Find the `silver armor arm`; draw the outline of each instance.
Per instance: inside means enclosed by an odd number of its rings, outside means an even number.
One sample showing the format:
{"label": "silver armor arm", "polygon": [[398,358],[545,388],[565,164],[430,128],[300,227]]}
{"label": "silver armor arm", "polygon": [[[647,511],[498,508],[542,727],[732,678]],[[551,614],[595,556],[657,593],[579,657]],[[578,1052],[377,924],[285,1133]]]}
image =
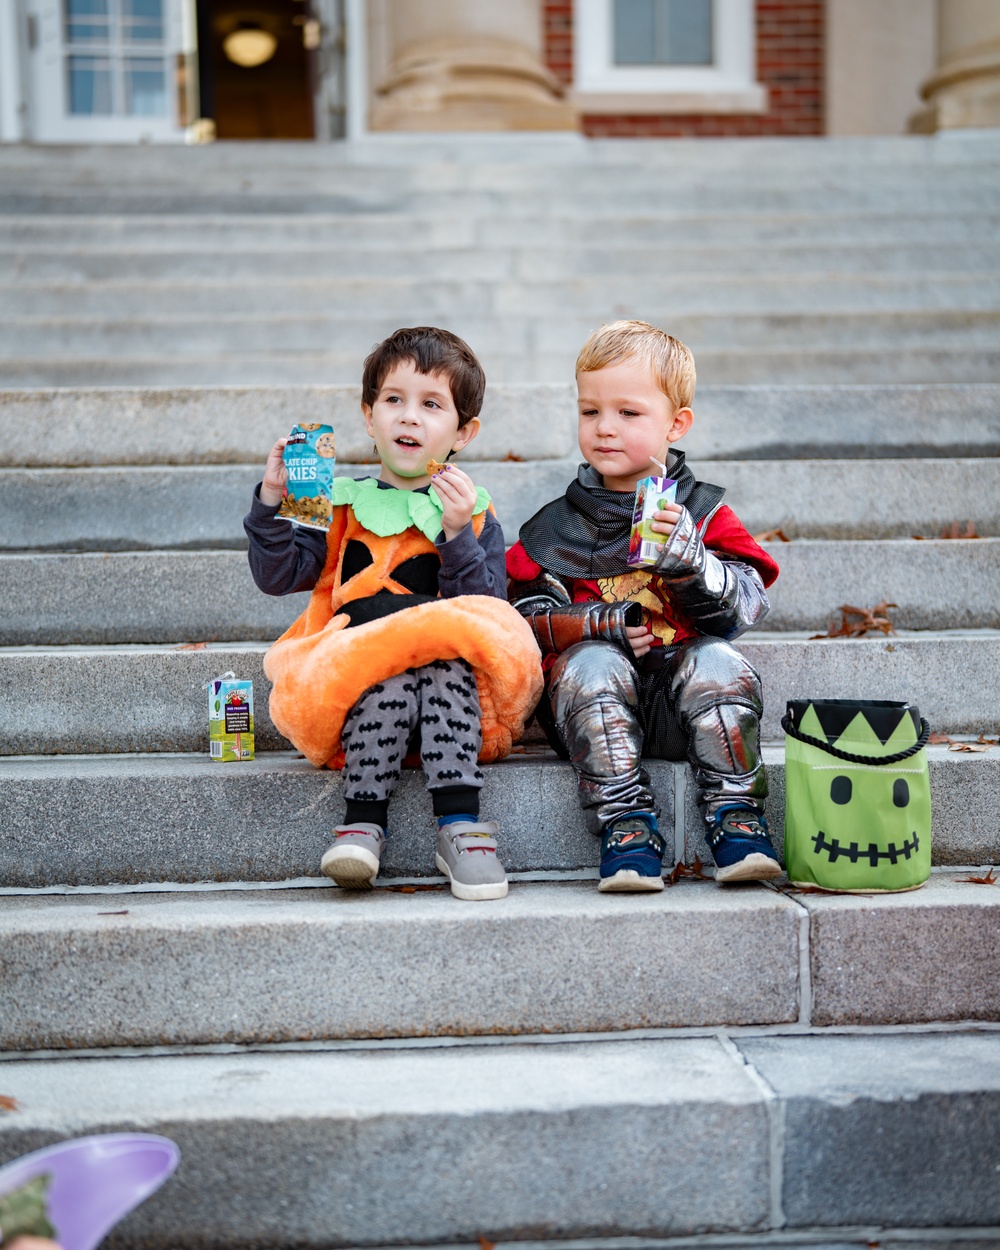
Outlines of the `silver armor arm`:
{"label": "silver armor arm", "polygon": [[543,573],[532,582],[511,582],[509,586],[509,600],[531,626],[543,655],[561,653],[579,642],[599,640],[611,642],[631,656],[632,650],[626,632],[626,626],[642,624],[642,611],[639,605],[628,601],[611,603],[600,601],[572,603],[566,586],[553,574]]}
{"label": "silver armor arm", "polygon": [[668,538],[655,566],[666,582],[671,600],[681,608],[701,634],[732,640],[761,622],[767,614],[770,605],[760,576],[753,567],[736,559],[719,556],[707,549],[690,513],[683,508],[681,517]]}

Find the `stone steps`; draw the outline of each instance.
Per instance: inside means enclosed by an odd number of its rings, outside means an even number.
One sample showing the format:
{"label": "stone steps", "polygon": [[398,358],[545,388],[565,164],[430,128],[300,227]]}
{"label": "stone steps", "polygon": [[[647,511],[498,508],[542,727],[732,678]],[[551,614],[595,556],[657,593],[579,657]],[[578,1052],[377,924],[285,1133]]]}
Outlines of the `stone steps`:
{"label": "stone steps", "polygon": [[[98,467],[69,469],[0,469],[0,551],[108,551],[246,547],[240,521],[263,470],[263,455],[259,464],[231,465]],[[983,459],[804,461],[696,461],[699,478],[726,484],[726,500],[752,534],[780,527],[788,539],[836,539],[935,538],[958,519],[962,533],[969,522],[980,537],[1000,534],[1000,459]],[[509,544],[542,501],[555,498],[577,474],[577,459],[532,461],[525,463],[465,460],[460,460],[475,479],[487,485]],[[338,464],[338,476],[367,476],[374,466]],[[793,552],[778,547],[779,563],[796,558]]]}
{"label": "stone steps", "polygon": [[[519,245],[504,248],[493,245],[427,249],[422,238],[401,241],[395,250],[370,246],[344,251],[338,228],[326,244],[245,247],[239,250],[220,238],[210,250],[159,238],[159,246],[110,245],[104,232],[101,245],[11,244],[0,218],[0,278],[8,282],[11,295],[32,293],[36,302],[55,290],[64,298],[84,288],[92,298],[113,288],[148,283],[159,299],[167,287],[225,282],[251,289],[256,284],[282,284],[397,278],[438,282],[515,281],[531,283],[573,281],[580,276],[581,260],[578,248]],[[753,248],[703,242],[678,248],[675,233],[667,223],[656,243],[643,247],[616,231],[613,243],[588,249],[586,267],[591,278],[644,279],[657,272],[673,277],[695,275],[702,281],[776,280],[778,276],[799,283],[811,276],[842,282],[845,274],[886,277],[918,273],[926,277],[928,240],[904,244],[880,242],[838,246],[827,243],[819,232],[817,240]],[[988,242],[933,242],[933,269],[945,282],[973,272],[983,275],[1000,269],[1000,249]]]}
{"label": "stone steps", "polygon": [[[332,828],[343,818],[342,776],[315,769],[294,752],[259,752],[253,766],[219,766],[201,754],[87,755],[8,757],[0,760],[3,840],[0,844],[0,887],[9,889],[203,882],[276,882],[315,877]],[[501,822],[501,855],[509,871],[521,874],[596,875],[600,846],[583,825],[572,768],[541,746],[532,746],[484,769],[483,813]],[[968,754],[933,745],[928,750],[933,816],[932,856],[938,866],[1000,863],[1000,833],[995,816],[997,787],[1000,782],[1000,750]],[[433,821],[421,770],[405,769],[394,799],[382,872],[385,882],[440,878],[434,862]],[[688,765],[649,760],[647,766],[660,806],[661,827],[668,841],[667,862],[709,862]],[[784,746],[777,743],[763,747],[770,790],[768,817],[776,848],[783,849]]]}
{"label": "stone steps", "polygon": [[[515,883],[503,904],[491,908],[460,903],[443,887],[408,893],[387,888],[365,893],[320,889],[7,896],[0,918],[5,1006],[0,1041],[5,1050],[265,1043],[369,1038],[607,1032],[627,1029],[782,1024],[870,1026],[995,1020],[1000,1003],[1000,895],[957,874],[935,873],[921,890],[899,895],[786,894],[760,886],[724,889],[708,881],[684,881],[656,896],[601,896],[592,882]],[[608,950],[633,952],[625,965]]]}
{"label": "stone steps", "polygon": [[91,256],[182,254],[208,258],[248,249],[267,264],[267,256],[314,250],[320,263],[336,250],[361,250],[405,256],[433,251],[442,261],[455,249],[541,249],[557,254],[582,248],[602,254],[612,246],[624,253],[671,248],[671,258],[686,263],[676,251],[679,243],[703,256],[739,254],[736,265],[752,263],[746,245],[766,246],[765,256],[782,257],[790,247],[887,248],[979,248],[989,256],[1000,217],[996,212],[926,212],[898,209],[888,212],[854,213],[827,209],[816,212],[691,212],[661,205],[643,213],[608,214],[599,204],[585,217],[566,213],[553,203],[543,216],[531,202],[516,217],[495,211],[477,216],[448,213],[431,214],[406,208],[393,216],[394,231],[387,231],[384,213],[279,214],[219,213],[153,214],[0,214],[0,251],[27,258],[37,251],[51,257],[79,255],[83,264]]}
{"label": "stone steps", "polygon": [[[758,347],[729,351],[698,347],[701,375],[717,386],[754,384],[767,386],[777,378],[786,385],[884,384],[994,382],[1000,377],[1000,352],[992,349],[949,347],[871,347],[861,343],[832,349],[819,345],[787,350]],[[0,362],[0,384],[7,386],[172,386],[181,375],[190,384],[209,386],[295,384],[303,379],[348,382],[355,377],[366,348],[340,355],[287,351],[272,356],[261,350],[243,356],[233,347],[222,355],[187,355],[177,350],[168,357],[149,355],[129,356],[92,354],[56,361],[48,355],[28,355]],[[479,355],[491,377],[511,377],[548,385],[552,377],[566,377],[576,358],[577,345],[553,355],[508,355],[480,350]],[[395,330],[397,322],[387,321],[371,334],[374,342]],[[450,325],[457,333],[465,327]]]}
{"label": "stone steps", "polygon": [[[698,274],[650,278],[648,267],[644,274],[601,277],[431,280],[422,276],[274,279],[253,276],[76,283],[20,283],[0,290],[0,317],[26,327],[41,327],[51,320],[67,329],[76,322],[108,325],[116,319],[141,327],[146,320],[168,332],[206,316],[234,317],[237,324],[250,326],[261,316],[281,328],[286,319],[274,310],[288,310],[295,325],[309,325],[314,317],[331,326],[342,318],[364,320],[384,316],[387,307],[403,322],[426,317],[453,322],[494,316],[514,318],[531,328],[566,306],[564,283],[570,283],[575,321],[601,316],[623,304],[671,311],[671,320],[692,326],[721,315],[725,320],[814,314],[822,301],[824,320],[845,312],[860,315],[914,311],[922,315],[995,313],[1000,299],[1000,277],[996,271],[849,274]],[[752,321],[742,339],[753,333]]]}
{"label": "stone steps", "polygon": [[217,1245],[389,1245],[534,1238],[658,1237],[733,1232],[735,1245],[754,1245],[744,1234],[784,1228],[779,1244],[794,1246],[796,1228],[811,1245],[869,1245],[882,1224],[918,1229],[913,1240],[931,1245],[932,1228],[958,1226],[949,1246],[965,1243],[979,1225],[987,1246],[1000,1219],[994,1169],[999,1079],[994,1036],[962,1031],[945,1035],[732,1037],[625,1039],[597,1044],[552,1042],[394,1050],[370,1044],[368,1050],[9,1061],[1,1072],[23,1107],[0,1121],[0,1151],[4,1160],[65,1136],[124,1128],[164,1133],[179,1144],[184,1164],[167,1187],[144,1204],[119,1231],[134,1245],[195,1244],[208,1226]]}
{"label": "stone steps", "polygon": [[[221,355],[189,354],[175,349],[168,357],[149,354],[120,357],[111,346],[79,356],[54,359],[42,350],[0,362],[0,386],[48,388],[55,385],[67,388],[146,385],[171,388],[182,377],[186,383],[210,386],[296,384],[313,377],[319,383],[348,383],[357,376],[359,362],[372,344],[397,328],[398,321],[385,321],[356,352],[341,354],[287,351],[274,354],[259,350],[245,356],[233,345]],[[830,349],[817,344],[792,349],[757,347],[729,351],[699,346],[697,353],[701,377],[716,386],[769,385],[779,378],[786,385],[940,384],[995,383],[1000,376],[1000,352],[990,347],[915,346],[895,349],[890,345],[870,347],[871,335],[861,333],[856,344]],[[480,349],[478,353],[490,377],[548,384],[571,373],[582,336],[558,354],[497,353]],[[467,328],[448,322],[454,332],[469,335]],[[54,327],[50,342],[59,339]]]}
{"label": "stone steps", "polygon": [[[0,594],[9,605],[0,676],[0,1088],[20,1109],[0,1118],[0,1160],[67,1135],[138,1127],[166,1133],[183,1149],[181,1173],[121,1230],[122,1244],[232,1247],[475,1243],[478,1238],[656,1237],[820,1239],[852,1227],[911,1226],[998,1226],[997,1156],[999,896],[961,865],[1000,863],[996,810],[1000,752],[928,751],[934,811],[932,881],[911,895],[834,897],[686,879],[655,898],[600,896],[593,885],[599,844],[583,827],[571,768],[533,742],[485,772],[484,815],[500,818],[503,857],[515,876],[507,901],[479,908],[453,900],[435,872],[429,802],[419,770],[406,770],[395,798],[382,887],[364,896],[334,890],[315,875],[331,826],[343,817],[341,778],[287,751],[268,719],[262,652],[302,604],[264,599],[249,584],[239,525],[268,448],[296,420],[332,421],[342,472],[361,473],[371,450],[357,419],[359,363],[374,342],[401,323],[443,321],[481,352],[491,383],[470,470],[493,491],[509,533],[575,471],[575,353],[594,324],[627,314],[662,322],[696,349],[701,384],[688,454],[701,477],[722,483],[751,530],[785,529],[770,627],[740,644],[764,677],[771,828],[783,846],[784,754],[778,721],[789,696],[911,698],[938,731],[998,731],[1000,472],[996,135],[936,140],[617,144],[553,138],[111,150],[0,150],[0,383],[45,389],[0,392]],[[229,668],[255,681],[258,760],[217,769],[207,756],[204,682]],[[687,765],[650,761],[670,860],[708,858]],[[808,642],[841,604],[885,598],[899,602],[897,636]],[[933,540],[953,520],[994,536],[974,543]]]}
{"label": "stone steps", "polygon": [[[145,643],[274,639],[305,609],[307,593],[275,599],[263,595],[254,587],[244,553],[231,550],[144,551],[0,554],[0,595],[10,606],[0,627],[0,646]],[[1000,537],[975,540],[858,540],[850,544],[812,540],[765,544],[780,564],[783,573],[769,594],[772,609],[765,620],[768,630],[825,632],[843,603],[867,608],[885,600],[895,605],[889,618],[904,630],[1000,629],[997,576],[1000,571]],[[516,540],[517,526],[507,525],[507,541]],[[234,535],[242,516],[233,514]]]}
{"label": "stone steps", "polygon": [[[267,711],[268,685],[261,666],[266,643],[209,643],[194,650],[162,645],[11,647],[0,650],[0,724],[5,725],[0,752],[7,755],[206,751],[208,730],[203,684],[228,669],[254,682],[257,747],[263,751],[288,745],[273,730]],[[780,721],[788,698],[815,697],[907,699],[916,704],[935,730],[946,732],[993,732],[997,729],[996,674],[1000,665],[1000,631],[950,630],[811,642],[802,635],[753,632],[736,643],[762,676],[766,697],[763,728],[765,739],[781,738]]]}
{"label": "stone steps", "polygon": [[[594,169],[585,167],[577,178],[553,170],[550,178],[522,177],[508,167],[480,180],[492,185],[472,186],[463,171],[455,171],[453,187],[446,187],[447,177],[432,178],[433,186],[408,184],[393,170],[381,179],[369,169],[352,182],[332,170],[326,181],[310,173],[307,185],[282,178],[284,185],[277,187],[278,170],[261,169],[252,186],[237,190],[227,175],[214,179],[181,164],[188,154],[176,149],[169,154],[174,164],[172,185],[157,185],[148,179],[141,185],[84,185],[67,180],[14,187],[8,179],[0,188],[0,214],[145,214],[226,213],[309,214],[392,213],[453,214],[457,209],[478,215],[496,214],[499,201],[509,202],[513,215],[536,215],[538,198],[551,198],[557,213],[586,217],[592,212]],[[996,209],[996,174],[991,169],[917,170],[909,177],[848,169],[820,180],[805,180],[801,169],[781,180],[773,166],[751,180],[743,170],[730,182],[711,171],[687,179],[672,169],[657,178],[631,164],[621,169],[602,169],[601,214],[636,215],[667,210],[692,214],[701,210],[759,214],[827,212],[835,196],[838,212],[931,214],[949,211],[994,213]]]}
{"label": "stone steps", "polygon": [[[360,385],[337,385],[139,387],[0,389],[0,467],[263,464],[276,437],[298,421],[327,421],[336,427],[339,462],[362,463],[373,454],[359,417]],[[834,459],[866,460],[1000,456],[1000,384],[783,386],[771,384],[758,386],[698,387],[696,422],[683,442],[691,462]],[[577,458],[575,389],[571,381],[554,384],[488,384],[479,435],[462,460],[500,461],[518,453],[531,461]],[[45,438],[27,438],[24,431],[45,428]],[[726,464],[725,474],[739,473],[739,464]],[[916,470],[942,467],[917,464]]]}
{"label": "stone steps", "polygon": [[[9,364],[40,350],[53,339],[60,344],[64,358],[118,354],[139,359],[165,353],[212,359],[233,350],[238,364],[252,353],[268,364],[287,352],[300,367],[313,358],[346,363],[347,353],[367,354],[372,336],[389,334],[397,325],[436,315],[479,348],[485,360],[502,360],[521,354],[544,361],[564,355],[571,377],[576,354],[599,314],[562,316],[557,322],[532,310],[528,291],[521,311],[448,312],[447,293],[442,291],[416,307],[396,307],[392,317],[352,316],[348,310],[309,314],[226,313],[95,317],[90,316],[20,317],[6,324],[1,359]],[[993,307],[940,309],[928,308],[869,310],[861,302],[840,312],[815,312],[791,306],[740,315],[727,312],[667,316],[663,305],[628,302],[605,309],[619,316],[636,316],[641,312],[667,320],[693,351],[734,359],[745,349],[767,349],[773,359],[797,349],[835,356],[848,348],[909,350],[929,348],[932,358],[952,352],[991,360],[995,355],[1000,312]]]}

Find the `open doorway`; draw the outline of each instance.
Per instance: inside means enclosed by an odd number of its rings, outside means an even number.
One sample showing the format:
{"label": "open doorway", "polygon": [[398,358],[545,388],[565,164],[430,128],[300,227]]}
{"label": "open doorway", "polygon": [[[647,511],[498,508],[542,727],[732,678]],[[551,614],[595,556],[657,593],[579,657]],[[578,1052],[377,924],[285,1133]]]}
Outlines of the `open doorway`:
{"label": "open doorway", "polygon": [[316,137],[315,102],[320,26],[308,0],[197,0],[201,116],[214,119],[218,140],[312,139]]}

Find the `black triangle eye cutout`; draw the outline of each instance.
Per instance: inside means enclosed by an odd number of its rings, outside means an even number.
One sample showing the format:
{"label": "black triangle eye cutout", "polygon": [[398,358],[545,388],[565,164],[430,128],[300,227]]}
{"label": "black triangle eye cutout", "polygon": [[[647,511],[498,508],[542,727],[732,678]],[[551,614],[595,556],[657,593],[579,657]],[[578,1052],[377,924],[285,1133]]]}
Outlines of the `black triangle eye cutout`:
{"label": "black triangle eye cutout", "polygon": [[406,559],[390,573],[392,579],[413,593],[436,596],[439,590],[438,573],[440,566],[440,557],[435,553],[425,553]]}
{"label": "black triangle eye cutout", "polygon": [[366,568],[374,563],[374,559],[370,551],[365,544],[353,539],[347,542],[341,568],[341,584],[343,585]]}

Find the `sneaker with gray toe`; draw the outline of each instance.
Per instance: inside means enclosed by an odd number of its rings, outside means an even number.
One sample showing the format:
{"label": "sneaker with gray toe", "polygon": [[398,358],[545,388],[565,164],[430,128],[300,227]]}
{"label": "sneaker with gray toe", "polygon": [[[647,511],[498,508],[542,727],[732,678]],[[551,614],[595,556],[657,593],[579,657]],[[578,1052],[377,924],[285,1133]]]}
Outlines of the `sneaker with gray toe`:
{"label": "sneaker with gray toe", "polygon": [[452,894],[457,898],[469,901],[500,899],[508,894],[508,885],[505,870],[497,854],[497,837],[499,830],[497,822],[478,822],[456,821],[439,828],[437,835],[436,865],[449,878]]}
{"label": "sneaker with gray toe", "polygon": [[360,822],[355,824],[334,827],[335,841],[322,857],[321,872],[343,888],[368,889],[372,887],[378,874],[380,858],[385,842],[384,831],[378,824]]}

